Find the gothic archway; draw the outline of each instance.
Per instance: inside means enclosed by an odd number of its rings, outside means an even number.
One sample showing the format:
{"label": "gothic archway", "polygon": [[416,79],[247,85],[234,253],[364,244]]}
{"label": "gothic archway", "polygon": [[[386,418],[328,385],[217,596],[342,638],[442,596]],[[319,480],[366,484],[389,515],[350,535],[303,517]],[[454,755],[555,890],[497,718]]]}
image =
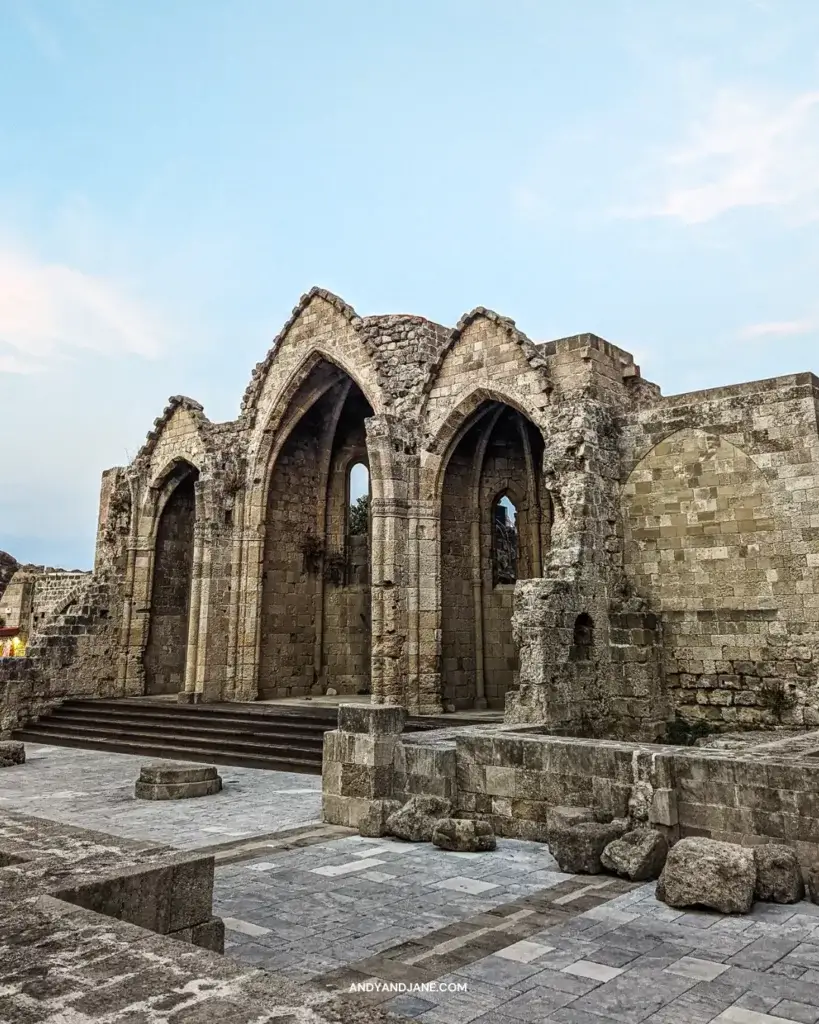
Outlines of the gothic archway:
{"label": "gothic archway", "polygon": [[155,529],[148,637],[143,657],[145,676],[145,693],[149,695],[175,694],[184,689],[187,654],[192,581],[194,561],[194,540],[196,517],[196,483],[200,473],[189,463],[180,461],[173,467],[160,492],[165,497]]}
{"label": "gothic archway", "polygon": [[550,527],[547,501],[542,500],[539,473],[543,450],[543,437],[529,419],[504,402],[486,401],[473,411],[447,452],[440,480],[441,671],[443,704],[457,709],[484,707],[503,709],[506,692],[517,684],[517,651],[512,638],[511,622],[515,580],[540,576]]}
{"label": "gothic archway", "polygon": [[[266,499],[259,654],[258,695],[260,700],[322,693],[331,687],[341,694],[369,692],[371,636],[370,632],[369,517],[365,517],[365,532],[350,533],[351,468],[368,465],[365,422],[374,412],[357,383],[336,365],[324,359],[318,363],[293,398],[284,420],[291,428],[274,450]],[[321,379],[327,385],[316,389],[313,381]]]}

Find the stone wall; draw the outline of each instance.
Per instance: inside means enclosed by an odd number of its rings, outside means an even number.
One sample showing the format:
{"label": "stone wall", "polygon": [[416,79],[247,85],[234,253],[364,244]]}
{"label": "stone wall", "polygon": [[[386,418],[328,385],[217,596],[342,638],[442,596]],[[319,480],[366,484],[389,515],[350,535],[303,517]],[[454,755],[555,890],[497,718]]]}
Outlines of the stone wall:
{"label": "stone wall", "polygon": [[804,865],[815,863],[819,846],[819,732],[763,744],[750,742],[736,751],[560,737],[511,726],[486,726],[401,735],[401,717],[380,718],[388,709],[341,707],[338,729],[325,735],[323,782],[323,818],[326,822],[356,827],[384,801],[404,801],[417,794],[450,798],[457,816],[489,821],[497,835],[545,842],[548,813],[552,806],[583,806],[613,818],[629,814],[629,802],[638,798],[645,803],[649,821],[673,840],[687,836],[702,835],[747,845],[778,841],[793,847]]}
{"label": "stone wall", "polygon": [[91,576],[73,595],[54,618],[47,622],[29,645],[26,657],[0,658],[0,738],[5,738],[15,729],[46,712],[68,697],[109,697],[124,696],[120,683],[118,669],[121,639],[120,628],[123,612],[122,597],[117,580],[112,577]]}
{"label": "stone wall", "polygon": [[815,405],[816,380],[810,374],[667,399],[635,417],[630,440],[637,450],[650,446],[631,471],[622,492],[624,568],[633,587],[662,618],[664,679],[674,708],[687,719],[730,728],[782,722],[807,725],[819,723],[819,449]]}
{"label": "stone wall", "polygon": [[6,588],[0,603],[0,616],[7,626],[17,626],[25,642],[47,622],[67,599],[90,578],[91,574],[83,571],[54,570],[41,567],[30,566],[16,571]]}

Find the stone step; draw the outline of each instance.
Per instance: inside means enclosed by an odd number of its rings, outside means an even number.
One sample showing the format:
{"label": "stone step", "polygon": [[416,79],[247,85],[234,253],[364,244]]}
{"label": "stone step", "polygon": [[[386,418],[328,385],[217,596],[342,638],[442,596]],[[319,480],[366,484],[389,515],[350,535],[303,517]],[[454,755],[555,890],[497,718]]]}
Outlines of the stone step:
{"label": "stone step", "polygon": [[166,730],[221,735],[228,737],[238,735],[272,741],[316,743],[320,748],[323,738],[323,734],[333,725],[321,723],[313,725],[272,719],[267,721],[249,718],[240,718],[201,715],[197,718],[171,714],[142,715],[138,713],[118,713],[106,710],[80,710],[62,706],[42,721],[110,728],[139,728],[148,726],[159,731]]}
{"label": "stone step", "polygon": [[26,742],[100,750],[173,760],[203,762],[241,767],[311,774],[321,774],[321,762],[290,756],[270,756],[259,753],[243,754],[205,749],[193,745],[171,746],[156,742],[132,741],[121,739],[106,739],[86,735],[80,736],[69,733],[52,732],[38,729],[39,722],[15,733],[15,738]]}
{"label": "stone step", "polygon": [[106,739],[118,742],[122,740],[142,740],[180,747],[191,744],[199,748],[221,750],[229,752],[270,755],[286,758],[291,754],[302,759],[321,762],[323,742],[323,737],[303,739],[288,737],[233,735],[229,733],[214,733],[190,729],[184,732],[170,728],[162,729],[155,726],[137,724],[124,726],[70,720],[57,716],[48,716],[27,727],[27,731],[35,730],[44,735],[54,734]]}
{"label": "stone step", "polygon": [[103,699],[70,699],[61,704],[60,709],[76,709],[84,711],[103,711],[121,715],[137,713],[142,717],[165,717],[172,716],[193,718],[198,721],[204,716],[227,718],[236,721],[273,721],[292,724],[303,724],[312,729],[318,720],[326,727],[335,728],[337,721],[337,708],[317,705],[313,709],[299,705],[271,705],[237,702],[211,703],[194,705],[177,703],[172,700],[154,700],[146,698]]}

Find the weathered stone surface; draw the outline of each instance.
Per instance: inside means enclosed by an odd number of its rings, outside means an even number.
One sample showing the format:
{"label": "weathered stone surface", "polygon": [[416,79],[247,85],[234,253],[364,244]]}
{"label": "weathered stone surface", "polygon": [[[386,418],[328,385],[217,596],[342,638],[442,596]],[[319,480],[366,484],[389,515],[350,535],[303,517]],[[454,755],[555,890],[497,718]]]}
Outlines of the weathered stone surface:
{"label": "weathered stone surface", "polygon": [[222,781],[215,766],[195,765],[187,763],[159,762],[142,766],[139,778],[135,785],[135,797],[139,799],[154,800],[164,800],[194,798],[212,795],[221,791]]}
{"label": "weathered stone surface", "polygon": [[0,768],[25,763],[25,748],[23,742],[13,741],[0,741]]}
{"label": "weathered stone surface", "polygon": [[221,791],[222,787],[222,779],[218,778],[197,782],[166,783],[162,784],[146,783],[138,780],[135,785],[135,797],[139,799],[152,800],[169,800],[195,798],[213,795]]}
{"label": "weathered stone surface", "polygon": [[608,823],[594,822],[581,822],[574,824],[557,826],[551,830],[549,838],[549,847],[560,868],[563,872],[586,874],[598,874],[602,872],[601,856],[605,848],[612,842],[622,836],[628,827],[627,823],[621,821]]}
{"label": "weathered stone surface", "polygon": [[401,803],[395,800],[387,799],[376,799],[371,801],[366,811],[359,819],[358,827],[360,835],[373,838],[378,838],[388,834],[387,824],[390,816],[401,808]]}
{"label": "weathered stone surface", "polygon": [[726,913],[748,913],[752,906],[756,881],[756,866],[753,850],[736,845],[699,837],[681,839],[670,851],[657,888],[657,898],[674,907],[704,906]]}
{"label": "weathered stone surface", "polygon": [[190,763],[159,762],[141,766],[139,781],[148,784],[174,784],[204,782],[217,779],[218,773],[216,766],[190,764]]}
{"label": "weathered stone surface", "polygon": [[591,808],[562,806],[557,805],[548,808],[546,819],[547,823],[547,834],[553,829],[557,829],[582,823],[599,821],[599,814]]}
{"label": "weathered stone surface", "polygon": [[167,847],[94,832],[7,811],[0,818],[0,868],[14,863],[14,870],[0,870],[0,917],[4,950],[1,969],[4,983],[0,1020],[38,1023],[66,1015],[53,1004],[57,989],[71,1019],[100,1020],[115,1024],[146,1020],[144,1006],[161,1021],[231,1022],[308,1020],[314,1024],[387,1024],[397,1018],[372,1005],[357,1006],[320,988],[294,984],[282,975],[261,971],[222,955],[224,924],[212,915],[213,856],[180,854]]}
{"label": "weathered stone surface", "polygon": [[462,852],[480,852],[493,850],[496,846],[496,840],[491,825],[487,822],[479,820],[446,818],[439,820],[435,825],[432,836],[432,843],[443,850]]}
{"label": "weathered stone surface", "polygon": [[632,881],[645,881],[658,878],[664,866],[668,852],[668,845],[664,836],[652,829],[638,829],[626,833],[619,839],[613,841],[606,847],[601,856],[601,863],[604,868]]}
{"label": "weathered stone surface", "polygon": [[450,816],[452,809],[451,801],[443,798],[432,796],[417,796],[412,798],[388,818],[387,825],[388,834],[412,842],[430,842],[437,821]]}
{"label": "weathered stone surface", "polygon": [[792,848],[779,844],[767,844],[753,848],[757,874],[755,899],[782,904],[797,903],[805,897],[805,886],[797,856]]}
{"label": "weathered stone surface", "polygon": [[813,903],[819,905],[819,864],[815,864],[810,865],[805,869],[804,874],[807,886],[807,892],[810,899]]}

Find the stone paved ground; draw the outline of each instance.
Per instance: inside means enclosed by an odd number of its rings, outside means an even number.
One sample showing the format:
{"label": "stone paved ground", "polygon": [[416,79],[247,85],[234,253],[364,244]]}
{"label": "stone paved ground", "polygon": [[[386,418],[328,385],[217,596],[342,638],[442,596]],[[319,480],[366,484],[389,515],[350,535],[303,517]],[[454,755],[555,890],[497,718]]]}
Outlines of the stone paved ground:
{"label": "stone paved ground", "polygon": [[155,802],[134,799],[134,786],[141,765],[156,759],[128,755],[26,743],[27,764],[3,769],[0,778],[0,813],[7,808],[125,837],[170,844],[185,850],[258,834],[264,834],[320,820],[321,782],[318,776],[219,766],[224,791],[206,799]]}
{"label": "stone paved ground", "polygon": [[[819,1023],[819,907],[807,902],[789,908],[759,903],[748,917],[674,911],[653,899],[653,886],[634,886],[616,879],[562,875],[544,845],[502,840],[493,854],[455,854],[393,840],[367,840],[334,827],[318,827],[319,781],[315,777],[224,768],[225,792],[199,800],[151,803],[132,800],[132,786],[143,758],[28,744],[29,764],[1,771],[0,810],[5,806],[126,836],[188,847],[217,846],[215,910],[227,920],[228,956],[345,993],[354,982],[373,989],[377,982],[434,985],[438,988],[410,994],[370,991],[349,997],[380,1003],[426,1024],[707,1024]],[[291,829],[290,835],[271,837],[279,829]]]}
{"label": "stone paved ground", "polygon": [[349,836],[224,867],[217,874],[216,910],[227,919],[229,955],[247,962],[345,991],[351,984],[384,981],[466,987],[393,996],[382,991],[363,996],[428,1024],[639,1024],[774,1024],[819,1021],[819,907],[807,902],[787,907],[759,903],[748,917],[674,911],[654,899],[654,886],[560,874],[545,846],[504,840],[492,854],[451,854],[427,846]]}

